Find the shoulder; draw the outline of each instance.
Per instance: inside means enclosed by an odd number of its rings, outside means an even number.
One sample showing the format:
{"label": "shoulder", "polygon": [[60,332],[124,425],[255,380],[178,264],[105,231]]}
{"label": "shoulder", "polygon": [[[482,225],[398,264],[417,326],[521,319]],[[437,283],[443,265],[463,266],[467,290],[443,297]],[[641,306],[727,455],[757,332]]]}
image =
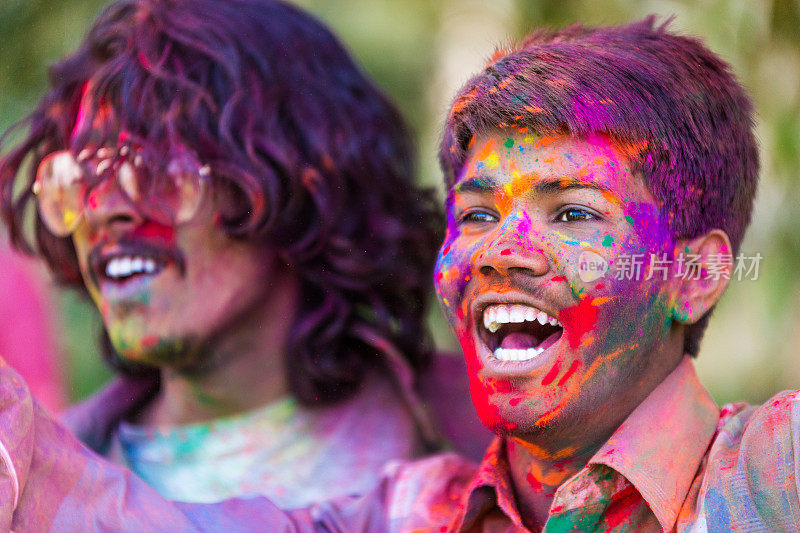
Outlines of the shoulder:
{"label": "shoulder", "polygon": [[82,442],[97,453],[105,453],[112,436],[121,421],[136,410],[140,408],[152,399],[158,388],[157,380],[146,378],[141,379],[120,377],[115,379],[90,397],[66,410],[59,417],[59,421]]}
{"label": "shoulder", "polygon": [[403,523],[405,527],[438,524],[446,525],[455,513],[466,488],[472,480],[477,468],[476,464],[453,453],[445,453],[414,461],[389,463],[384,470],[384,479],[389,481],[385,495],[386,500],[387,523]]}
{"label": "shoulder", "polygon": [[785,391],[775,396],[763,405],[755,407],[737,403],[723,407],[717,432],[709,452],[702,497],[705,513],[721,526],[739,524],[752,527],[760,525],[774,530],[800,523],[800,502],[798,492],[800,418],[800,391]]}

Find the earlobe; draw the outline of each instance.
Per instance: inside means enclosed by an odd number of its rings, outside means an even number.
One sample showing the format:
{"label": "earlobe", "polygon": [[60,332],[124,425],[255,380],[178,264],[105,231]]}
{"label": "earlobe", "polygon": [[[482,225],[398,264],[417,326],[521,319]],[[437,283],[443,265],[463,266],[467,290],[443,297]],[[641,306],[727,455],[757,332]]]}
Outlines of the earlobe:
{"label": "earlobe", "polygon": [[670,320],[674,322],[685,323],[692,323],[691,316],[692,318],[691,307],[692,306],[688,306],[684,303],[680,302],[676,302],[676,306],[680,306],[684,309],[679,309],[673,306],[670,311]]}
{"label": "earlobe", "polygon": [[676,265],[675,276],[679,278],[679,289],[680,301],[676,301],[672,311],[674,320],[686,324],[694,324],[713,307],[721,297],[728,285],[731,276],[733,260],[730,241],[726,233],[719,229],[713,229],[706,233],[691,239],[684,239],[677,242],[674,256]]}

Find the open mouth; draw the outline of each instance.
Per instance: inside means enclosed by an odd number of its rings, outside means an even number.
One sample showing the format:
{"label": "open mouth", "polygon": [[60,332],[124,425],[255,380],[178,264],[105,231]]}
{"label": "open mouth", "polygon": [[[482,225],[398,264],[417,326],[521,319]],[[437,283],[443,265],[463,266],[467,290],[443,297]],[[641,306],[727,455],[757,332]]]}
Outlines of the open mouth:
{"label": "open mouth", "polygon": [[136,277],[159,274],[167,265],[167,262],[157,257],[142,255],[117,255],[105,258],[101,261],[100,270],[102,277],[108,280],[116,282],[122,282]]}
{"label": "open mouth", "polygon": [[527,361],[535,358],[552,345],[558,341],[563,332],[563,327],[557,319],[534,307],[523,304],[493,304],[484,308],[482,312],[482,327],[479,327],[479,335],[495,359],[502,361]]}
{"label": "open mouth", "polygon": [[110,246],[97,247],[90,255],[90,261],[92,272],[96,282],[112,283],[119,286],[127,285],[131,280],[153,278],[171,265],[176,265],[182,275],[184,271],[184,265],[180,255],[168,249],[139,242],[141,243],[122,243]]}

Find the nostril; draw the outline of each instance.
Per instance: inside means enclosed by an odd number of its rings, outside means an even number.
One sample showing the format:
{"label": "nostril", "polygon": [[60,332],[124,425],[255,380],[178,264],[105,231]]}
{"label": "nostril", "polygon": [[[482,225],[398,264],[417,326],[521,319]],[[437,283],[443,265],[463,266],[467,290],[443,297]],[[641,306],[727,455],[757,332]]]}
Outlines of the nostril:
{"label": "nostril", "polygon": [[495,269],[490,266],[481,266],[479,270],[482,275],[487,276],[491,274],[494,270]]}

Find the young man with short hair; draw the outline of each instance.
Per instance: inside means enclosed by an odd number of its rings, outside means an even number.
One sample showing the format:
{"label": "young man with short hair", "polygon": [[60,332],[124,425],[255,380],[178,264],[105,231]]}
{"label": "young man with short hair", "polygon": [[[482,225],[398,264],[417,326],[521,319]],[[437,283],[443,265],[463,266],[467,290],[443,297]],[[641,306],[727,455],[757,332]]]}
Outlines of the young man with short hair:
{"label": "young man with short hair", "polygon": [[[448,190],[448,230],[436,268],[436,287],[442,304],[462,344],[469,369],[473,401],[484,423],[499,435],[479,467],[450,454],[390,467],[377,490],[359,499],[342,499],[301,511],[281,512],[263,500],[198,507],[154,502],[119,470],[107,469],[89,459],[71,460],[78,471],[100,472],[105,485],[135,491],[124,509],[140,520],[147,510],[188,529],[196,524],[211,529],[235,524],[286,530],[389,531],[792,531],[800,522],[797,481],[800,416],[795,392],[781,393],[759,408],[736,404],[717,409],[691,366],[709,313],[728,285],[726,277],[709,275],[713,262],[729,267],[748,223],[757,181],[757,154],[750,102],[726,65],[696,40],[675,35],[649,19],[623,27],[575,28],[531,34],[518,48],[503,51],[459,92],[448,117],[441,154]],[[621,269],[636,253],[659,259],[668,269],[646,268],[632,274]],[[682,254],[691,255],[697,274],[685,275]],[[105,501],[92,516],[113,517],[115,510]],[[77,490],[89,495],[99,494],[98,484],[84,483]],[[38,450],[49,447],[47,434],[35,443]],[[21,524],[32,507],[17,512]]]}

